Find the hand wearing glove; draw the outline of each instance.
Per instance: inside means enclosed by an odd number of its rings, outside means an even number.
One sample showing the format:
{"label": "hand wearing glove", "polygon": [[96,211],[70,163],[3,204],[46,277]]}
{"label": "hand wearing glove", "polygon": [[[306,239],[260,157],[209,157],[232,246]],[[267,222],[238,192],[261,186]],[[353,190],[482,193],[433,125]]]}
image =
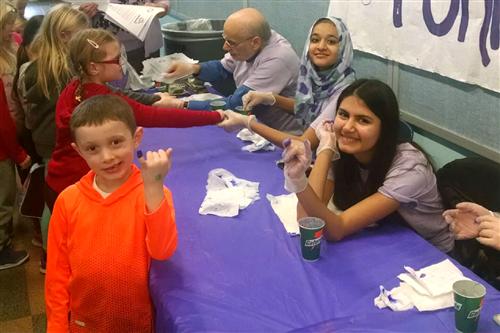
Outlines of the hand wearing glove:
{"label": "hand wearing glove", "polygon": [[181,62],[177,61],[178,62],[173,62],[171,66],[168,68],[167,73],[164,74],[165,78],[174,79],[185,77],[198,72],[199,70],[199,65],[185,62]]}
{"label": "hand wearing glove", "polygon": [[307,140],[303,142],[298,140],[292,140],[290,138],[283,140],[283,146],[285,148],[282,154],[282,157],[285,164],[284,168],[285,184],[284,186],[287,191],[297,193],[304,191],[308,185],[308,181],[306,175],[306,171],[309,167],[311,163],[312,155],[310,144],[311,143]]}
{"label": "hand wearing glove", "polygon": [[269,92],[250,91],[242,97],[243,107],[246,110],[251,110],[256,106],[260,104],[267,105],[274,105],[276,101],[275,96],[274,98],[273,93]]}
{"label": "hand wearing glove", "polygon": [[255,118],[254,114],[249,116],[240,114],[231,110],[227,110],[223,112],[225,116],[222,122],[216,125],[221,127],[227,132],[233,132],[245,128],[249,129],[251,132],[250,122]]}
{"label": "hand wearing glove", "polygon": [[337,148],[336,136],[333,130],[333,121],[325,121],[322,125],[317,128],[316,134],[319,140],[320,141],[316,151],[316,157],[324,150],[331,150],[333,153],[332,157],[332,161],[339,159],[340,155]]}
{"label": "hand wearing glove", "polygon": [[455,234],[455,238],[460,240],[478,237],[480,229],[479,223],[477,222],[478,216],[491,215],[490,211],[483,207],[477,204],[469,202],[463,202],[456,205],[456,209],[447,210],[443,212],[443,216],[449,225],[450,230]]}

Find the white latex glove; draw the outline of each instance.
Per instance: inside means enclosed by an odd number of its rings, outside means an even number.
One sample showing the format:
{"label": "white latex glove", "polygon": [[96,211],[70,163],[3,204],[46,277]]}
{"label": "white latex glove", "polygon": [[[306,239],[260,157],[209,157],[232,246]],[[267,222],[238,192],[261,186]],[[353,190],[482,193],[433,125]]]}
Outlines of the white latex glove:
{"label": "white latex glove", "polygon": [[253,115],[249,115],[249,116],[238,113],[227,109],[224,113],[224,117],[223,121],[216,125],[221,127],[227,132],[233,132],[245,128],[249,129],[251,132],[250,122],[256,117]]}
{"label": "white latex glove", "polygon": [[165,78],[174,79],[175,79],[183,77],[188,76],[194,73],[196,69],[196,64],[189,63],[185,62],[181,62],[177,61],[178,62],[173,62],[171,66],[168,68],[167,73],[164,74]]}
{"label": "white latex glove", "polygon": [[478,237],[480,229],[479,223],[477,221],[477,217],[485,215],[490,215],[490,211],[483,207],[477,204],[469,202],[463,202],[456,205],[456,209],[447,210],[443,212],[443,216],[448,224],[451,231],[455,234],[455,238],[461,240],[466,239],[470,239]]}
{"label": "white latex glove", "polygon": [[336,136],[333,130],[333,121],[325,121],[322,125],[317,128],[316,134],[319,140],[320,141],[316,151],[316,157],[324,150],[331,150],[333,153],[332,157],[332,161],[341,158],[337,148]]}
{"label": "white latex glove", "polygon": [[242,97],[243,107],[246,110],[252,110],[254,106],[261,104],[266,105],[274,105],[276,101],[275,96],[274,98],[273,93],[269,92],[250,91]]}
{"label": "white latex glove", "polygon": [[488,246],[500,251],[500,218],[497,217],[491,214],[492,215],[487,215],[481,216],[476,220],[479,224],[480,229],[479,233],[479,237],[475,238],[482,244]]}
{"label": "white latex glove", "polygon": [[306,189],[308,182],[306,175],[306,171],[310,166],[312,157],[312,153],[309,140],[303,142],[298,140],[292,140],[288,138],[283,141],[283,147],[285,148],[282,154],[282,157],[285,164],[284,168],[285,184],[284,186],[287,191],[297,193],[304,191]]}

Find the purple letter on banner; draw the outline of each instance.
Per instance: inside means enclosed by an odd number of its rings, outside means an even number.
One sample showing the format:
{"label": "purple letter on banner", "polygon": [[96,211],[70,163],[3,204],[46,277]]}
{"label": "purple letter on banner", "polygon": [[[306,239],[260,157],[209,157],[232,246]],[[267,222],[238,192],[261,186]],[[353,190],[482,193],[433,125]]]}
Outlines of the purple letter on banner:
{"label": "purple letter on banner", "polygon": [[396,28],[402,27],[402,0],[394,0],[393,7],[393,23]]}
{"label": "purple letter on banner", "polygon": [[450,8],[447,15],[444,20],[440,23],[435,22],[432,14],[431,5],[431,0],[423,0],[423,15],[425,23],[429,31],[433,34],[437,36],[442,36],[448,33],[451,29],[454,23],[458,13],[460,4],[459,0],[451,0],[450,4]]}

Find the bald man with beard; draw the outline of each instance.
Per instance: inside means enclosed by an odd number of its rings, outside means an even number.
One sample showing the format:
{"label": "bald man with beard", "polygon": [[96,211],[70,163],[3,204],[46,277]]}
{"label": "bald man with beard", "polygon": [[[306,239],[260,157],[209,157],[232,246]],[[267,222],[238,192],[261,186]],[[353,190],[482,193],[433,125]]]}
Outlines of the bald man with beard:
{"label": "bald man with beard", "polygon": [[[172,78],[193,74],[203,81],[212,82],[226,79],[232,77],[237,87],[233,94],[225,98],[229,110],[242,105],[242,96],[251,90],[260,91],[267,91],[284,96],[294,97],[299,67],[299,59],[289,42],[282,36],[270,28],[269,24],[263,15],[257,10],[253,8],[244,8],[230,15],[225,22],[223,32],[224,43],[223,49],[227,52],[222,60],[213,60],[197,64],[177,62],[171,65],[165,77]],[[275,129],[297,135],[302,134],[303,129],[293,115],[275,106],[264,106],[255,107],[252,111],[259,121]],[[186,107],[192,109],[209,109],[210,101],[190,101]]]}

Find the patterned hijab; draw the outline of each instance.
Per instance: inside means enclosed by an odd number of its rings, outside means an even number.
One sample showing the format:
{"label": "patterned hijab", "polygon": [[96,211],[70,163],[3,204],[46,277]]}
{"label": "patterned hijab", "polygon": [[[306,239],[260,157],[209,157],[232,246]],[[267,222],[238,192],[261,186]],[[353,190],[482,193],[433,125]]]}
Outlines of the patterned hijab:
{"label": "patterned hijab", "polygon": [[[304,126],[308,126],[321,112],[325,103],[329,97],[338,91],[342,90],[355,80],[355,75],[354,71],[351,67],[353,56],[353,48],[349,32],[344,24],[340,19],[333,17],[326,17],[316,20],[310,29],[302,54],[295,98],[295,110],[296,118],[303,123]],[[336,27],[339,37],[339,45],[338,58],[335,64],[328,69],[321,71],[317,71],[309,59],[308,55],[310,40],[313,29],[318,22],[325,19],[331,21]]]}

